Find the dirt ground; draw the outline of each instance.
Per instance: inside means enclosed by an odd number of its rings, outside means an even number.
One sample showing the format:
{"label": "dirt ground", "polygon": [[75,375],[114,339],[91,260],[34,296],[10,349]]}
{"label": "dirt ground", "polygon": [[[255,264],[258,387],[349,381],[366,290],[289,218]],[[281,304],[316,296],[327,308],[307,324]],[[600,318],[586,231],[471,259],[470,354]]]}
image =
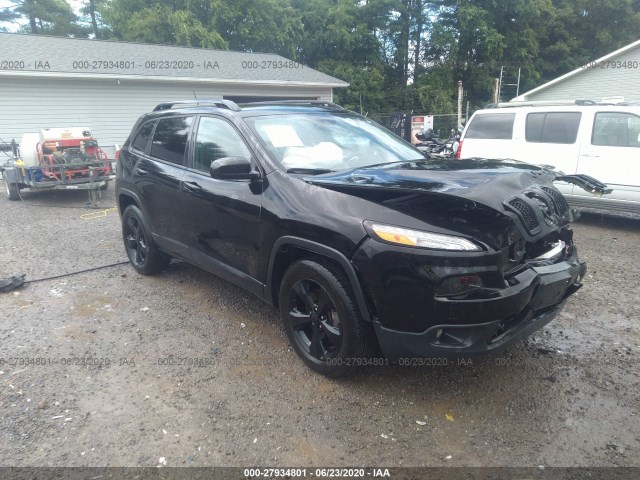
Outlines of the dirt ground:
{"label": "dirt ground", "polygon": [[[640,411],[638,366],[640,358],[640,304],[638,300],[640,219],[585,214],[574,226],[581,257],[589,264],[584,288],[571,298],[561,316],[530,339],[498,354],[443,366],[369,368],[349,380],[333,381],[311,372],[299,361],[288,344],[275,311],[241,289],[185,263],[175,262],[158,277],[142,277],[127,264],[32,284],[0,298],[0,466],[379,466],[640,466]],[[86,192],[28,194],[26,203],[0,200],[0,278],[22,273],[32,280],[126,260],[116,211],[99,212],[79,208],[86,200]],[[112,186],[100,201],[105,208],[114,205]]]}

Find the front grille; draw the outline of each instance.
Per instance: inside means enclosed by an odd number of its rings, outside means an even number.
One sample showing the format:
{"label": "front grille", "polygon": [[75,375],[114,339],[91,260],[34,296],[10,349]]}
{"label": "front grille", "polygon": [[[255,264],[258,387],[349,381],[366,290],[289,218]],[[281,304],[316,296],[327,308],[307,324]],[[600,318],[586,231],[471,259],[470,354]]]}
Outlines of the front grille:
{"label": "front grille", "polygon": [[523,222],[526,229],[532,234],[537,232],[540,228],[535,212],[532,206],[527,203],[523,200],[519,198],[514,198],[509,200],[508,204],[512,209],[516,211]]}
{"label": "front grille", "polygon": [[556,212],[560,217],[564,216],[569,209],[568,203],[562,194],[558,191],[552,188],[543,186],[542,190],[552,198]]}

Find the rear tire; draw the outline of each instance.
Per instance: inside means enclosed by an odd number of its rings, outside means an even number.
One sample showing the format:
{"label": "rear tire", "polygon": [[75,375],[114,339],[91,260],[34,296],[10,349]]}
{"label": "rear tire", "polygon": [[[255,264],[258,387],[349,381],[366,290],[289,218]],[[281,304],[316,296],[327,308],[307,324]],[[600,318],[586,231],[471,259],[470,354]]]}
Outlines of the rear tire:
{"label": "rear tire", "polygon": [[5,188],[7,198],[11,201],[16,201],[20,199],[19,189],[18,185],[14,183],[10,183],[5,173],[4,172],[3,177]]}
{"label": "rear tire", "polygon": [[144,275],[149,275],[157,273],[164,269],[170,263],[171,257],[160,251],[153,240],[151,233],[147,226],[141,211],[136,205],[129,205],[125,210],[122,217],[122,232],[125,249],[132,265],[137,272]]}
{"label": "rear tire", "polygon": [[105,180],[103,185],[102,185],[98,188],[103,191],[108,189],[109,184],[109,180]]}
{"label": "rear tire", "polygon": [[361,318],[357,305],[350,291],[350,285],[339,270],[321,261],[301,260],[291,265],[284,275],[281,283],[279,295],[279,306],[286,334],[295,351],[310,368],[329,377],[339,377],[355,373],[360,365],[365,365],[372,352],[371,348],[373,333],[371,326]]}

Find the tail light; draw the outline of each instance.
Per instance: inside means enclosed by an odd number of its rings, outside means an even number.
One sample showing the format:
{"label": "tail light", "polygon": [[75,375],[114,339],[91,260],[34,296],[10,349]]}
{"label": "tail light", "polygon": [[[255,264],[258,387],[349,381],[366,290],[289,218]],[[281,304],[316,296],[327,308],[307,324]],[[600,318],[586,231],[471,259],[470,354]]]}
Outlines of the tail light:
{"label": "tail light", "polygon": [[456,153],[456,159],[461,159],[461,154],[463,143],[463,142],[461,139],[459,142],[458,149]]}

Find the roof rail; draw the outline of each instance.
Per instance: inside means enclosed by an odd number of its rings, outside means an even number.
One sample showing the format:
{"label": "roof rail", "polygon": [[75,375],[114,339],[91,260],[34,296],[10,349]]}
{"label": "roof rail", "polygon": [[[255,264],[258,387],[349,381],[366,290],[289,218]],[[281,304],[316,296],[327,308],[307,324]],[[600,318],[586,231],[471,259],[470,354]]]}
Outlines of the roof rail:
{"label": "roof rail", "polygon": [[271,101],[255,102],[251,102],[243,105],[267,105],[280,104],[303,105],[314,105],[323,106],[331,108],[338,110],[346,110],[341,106],[332,102],[320,100],[269,100]]}
{"label": "roof rail", "polygon": [[203,100],[187,100],[167,102],[161,103],[156,106],[153,111],[159,111],[173,109],[175,106],[180,107],[214,106],[220,108],[225,108],[234,111],[241,111],[240,107],[234,102],[230,100],[218,99],[207,99]]}
{"label": "roof rail", "polygon": [[486,109],[495,108],[509,108],[525,106],[568,106],[575,105],[579,106],[596,105],[601,105],[603,104],[589,99],[579,99],[575,100],[561,100],[539,101],[515,101],[495,103],[490,103],[485,106]]}

